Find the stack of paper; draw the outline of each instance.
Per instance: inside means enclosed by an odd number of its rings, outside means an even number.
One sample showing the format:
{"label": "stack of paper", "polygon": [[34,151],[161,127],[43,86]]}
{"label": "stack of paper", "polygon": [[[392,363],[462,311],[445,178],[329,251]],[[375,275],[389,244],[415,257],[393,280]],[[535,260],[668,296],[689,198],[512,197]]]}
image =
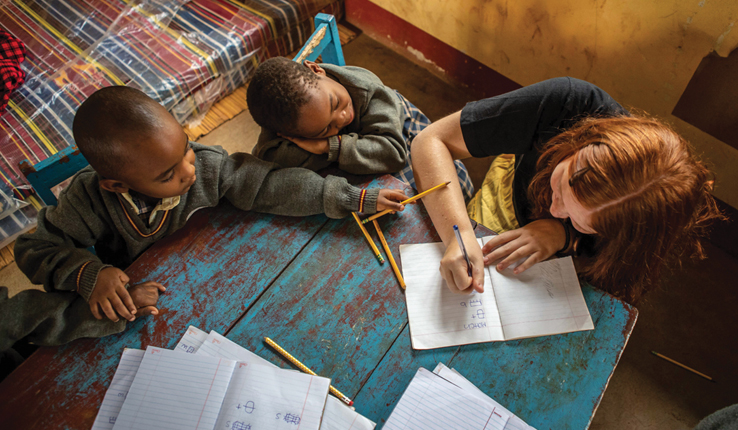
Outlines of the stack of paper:
{"label": "stack of paper", "polygon": [[208,334],[191,326],[173,351],[149,346],[146,351],[130,349],[125,350],[93,426],[93,430],[113,430],[147,428],[172,429],[216,429],[239,430],[275,429],[372,430],[376,425],[328,394],[330,379],[280,368],[215,332]]}
{"label": "stack of paper", "polygon": [[[511,267],[499,273],[493,266],[486,266],[484,292],[467,295],[454,294],[447,287],[438,270],[445,248],[442,243],[400,245],[403,274],[407,285],[406,296],[412,345],[414,349],[426,349],[482,342],[499,341],[595,329],[581,290],[571,257],[546,261],[535,265],[519,275],[515,275]],[[480,247],[492,237],[479,238]]]}
{"label": "stack of paper", "polygon": [[433,373],[423,368],[419,369],[385,424],[384,430],[462,429],[467,430],[536,430],[494,400],[486,395],[456,371],[439,363]]}

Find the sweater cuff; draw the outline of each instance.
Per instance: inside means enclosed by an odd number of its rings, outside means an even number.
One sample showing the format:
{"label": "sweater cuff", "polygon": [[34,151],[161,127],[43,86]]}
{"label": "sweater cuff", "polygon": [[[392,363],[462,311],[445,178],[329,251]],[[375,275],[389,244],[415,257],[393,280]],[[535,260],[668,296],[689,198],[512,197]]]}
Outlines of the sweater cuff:
{"label": "sweater cuff", "polygon": [[333,162],[338,160],[340,154],[341,144],[341,140],[342,140],[340,135],[335,135],[337,136],[332,136],[328,138],[329,147],[328,160],[329,162]]}
{"label": "sweater cuff", "polygon": [[352,212],[356,212],[364,214],[373,214],[377,212],[377,202],[380,188],[363,189],[351,186],[348,192],[349,207]]}
{"label": "sweater cuff", "polygon": [[107,265],[97,261],[88,261],[81,265],[76,274],[76,287],[78,293],[88,302],[95,287],[99,273],[104,268],[113,266]]}

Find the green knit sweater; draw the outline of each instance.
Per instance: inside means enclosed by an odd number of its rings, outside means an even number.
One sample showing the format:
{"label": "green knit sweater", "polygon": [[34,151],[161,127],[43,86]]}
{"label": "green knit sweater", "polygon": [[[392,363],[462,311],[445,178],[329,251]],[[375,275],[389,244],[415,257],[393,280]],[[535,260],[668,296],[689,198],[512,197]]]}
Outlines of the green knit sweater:
{"label": "green knit sweater", "polygon": [[396,173],[405,167],[407,156],[407,146],[403,136],[403,110],[401,102],[394,90],[384,85],[376,75],[365,69],[357,67],[321,64],[328,76],[345,87],[352,99],[355,115],[353,122],[340,131],[340,146],[338,136],[329,137],[329,154],[312,154],[288,140],[280,137],[274,131],[263,128],[257,143],[252,152],[258,158],[277,163],[285,167],[302,167],[317,171],[336,162],[341,170],[354,174]]}
{"label": "green knit sweater", "polygon": [[[349,184],[346,179],[333,176],[323,177],[307,169],[295,168],[284,168],[243,153],[228,154],[222,148],[191,143],[195,152],[197,180],[174,209],[158,212],[151,224],[147,226],[120,195],[100,189],[98,174],[90,166],[79,172],[61,194],[57,206],[50,206],[41,210],[38,217],[38,228],[34,233],[22,235],[16,242],[15,257],[19,267],[34,284],[43,284],[47,291],[76,291],[88,301],[101,269],[111,265],[124,269],[152,244],[182,228],[190,216],[199,209],[216,206],[223,197],[240,209],[283,215],[305,216],[323,213],[333,218],[342,218],[359,209],[361,190]],[[366,191],[364,205],[366,213],[375,213],[379,188]],[[95,246],[97,256],[86,249]]]}

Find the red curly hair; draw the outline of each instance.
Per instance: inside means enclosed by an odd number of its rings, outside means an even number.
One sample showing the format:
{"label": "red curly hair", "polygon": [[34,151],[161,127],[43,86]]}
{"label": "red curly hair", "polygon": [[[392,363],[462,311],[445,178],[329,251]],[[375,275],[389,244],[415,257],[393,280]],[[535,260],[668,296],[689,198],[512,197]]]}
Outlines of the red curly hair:
{"label": "red curly hair", "polygon": [[724,218],[711,194],[713,179],[705,165],[696,158],[689,144],[668,126],[654,119],[641,116],[622,116],[606,118],[586,118],[549,141],[545,146],[537,164],[537,172],[528,188],[528,196],[533,205],[533,218],[552,218],[549,209],[552,202],[551,177],[556,165],[572,156],[570,184],[574,196],[584,207],[593,211],[590,224],[596,232],[595,255],[582,261],[583,275],[594,284],[616,296],[633,303],[655,285],[666,263],[686,256],[705,258],[700,241],[711,221]]}

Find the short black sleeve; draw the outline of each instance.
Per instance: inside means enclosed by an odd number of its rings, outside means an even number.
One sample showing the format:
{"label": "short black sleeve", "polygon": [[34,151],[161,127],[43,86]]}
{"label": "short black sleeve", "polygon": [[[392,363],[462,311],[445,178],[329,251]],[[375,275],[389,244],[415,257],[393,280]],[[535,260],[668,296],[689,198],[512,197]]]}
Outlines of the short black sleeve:
{"label": "short black sleeve", "polygon": [[469,103],[462,109],[460,123],[466,146],[472,156],[477,157],[504,154],[520,154],[528,152],[570,126],[584,116],[608,116],[627,114],[626,110],[604,91],[596,86],[587,82],[568,77],[551,79],[501,95]]}

